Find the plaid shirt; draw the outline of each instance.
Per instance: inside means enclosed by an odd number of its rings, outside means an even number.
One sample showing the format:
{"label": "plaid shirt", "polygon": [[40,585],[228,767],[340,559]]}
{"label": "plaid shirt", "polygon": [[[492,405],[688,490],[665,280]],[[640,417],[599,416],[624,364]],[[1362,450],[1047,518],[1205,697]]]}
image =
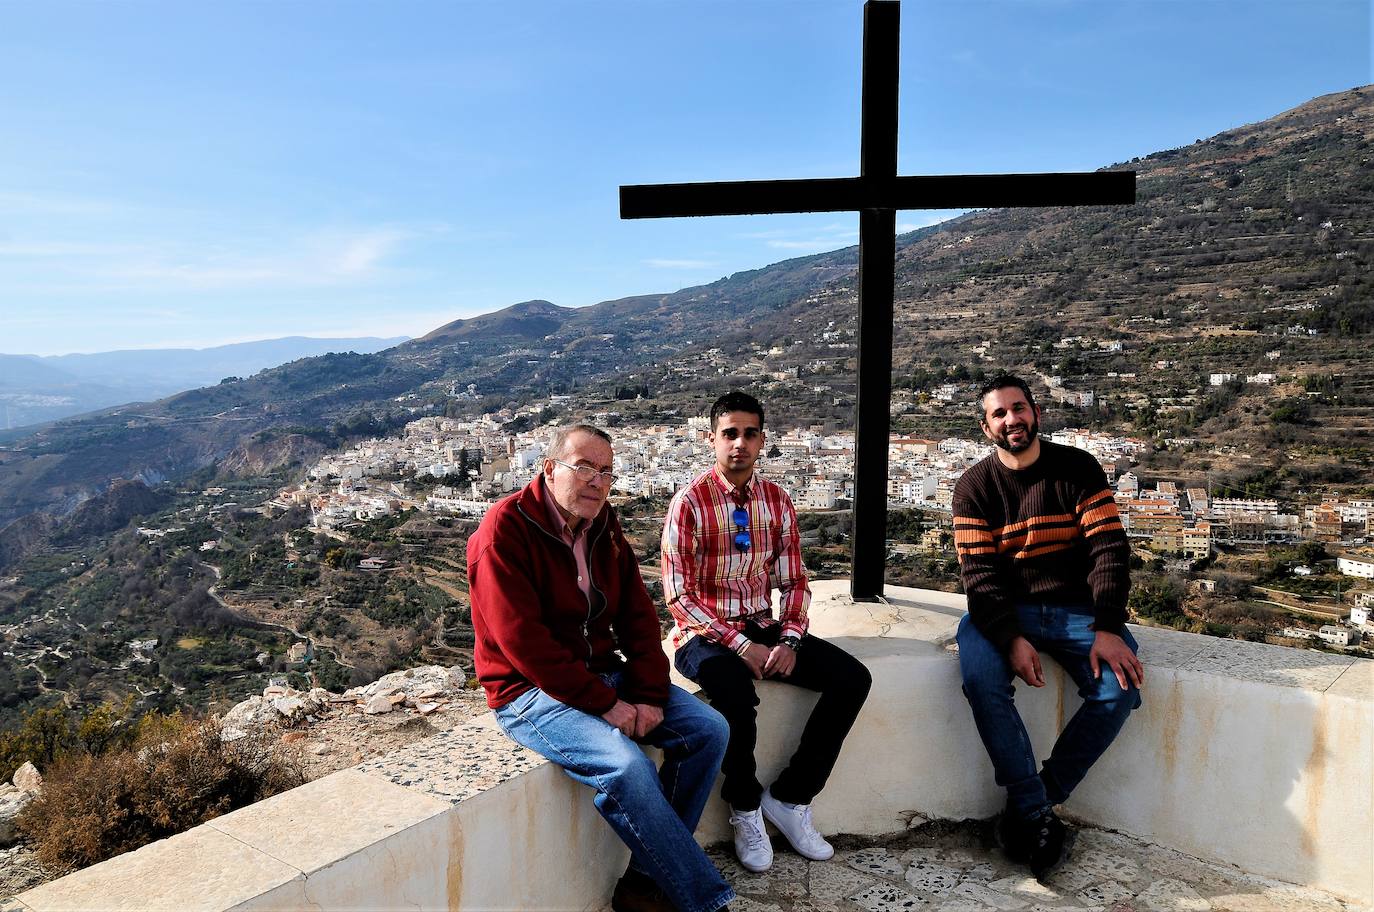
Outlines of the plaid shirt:
{"label": "plaid shirt", "polygon": [[[752,547],[742,553],[733,542],[738,529],[731,518],[736,507],[735,490],[715,466],[676,494],[669,507],[661,544],[663,586],[667,605],[676,622],[675,647],[697,634],[740,653],[751,643],[742,632],[747,620],[766,627],[781,622],[783,635],[804,636],[808,627],[807,612],[811,595],[803,561],[795,511],[788,494],[778,485],[754,474],[745,486]],[[780,620],[772,617],[771,589],[780,590]]]}

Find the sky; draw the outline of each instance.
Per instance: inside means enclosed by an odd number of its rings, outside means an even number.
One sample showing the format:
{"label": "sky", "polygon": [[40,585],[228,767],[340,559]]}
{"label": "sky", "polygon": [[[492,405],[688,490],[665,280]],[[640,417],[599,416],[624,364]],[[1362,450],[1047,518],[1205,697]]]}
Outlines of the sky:
{"label": "sky", "polygon": [[[620,184],[852,176],[858,173],[862,3],[857,0],[481,0],[315,0],[188,2],[184,0],[0,0],[0,340],[0,352],[48,355],[129,348],[200,347],[281,336],[418,336],[449,322],[539,297],[567,307],[691,286],[788,258],[848,246],[857,241],[857,214],[828,214],[624,221],[617,216]],[[908,0],[902,5],[899,166],[902,175],[1092,170],[1272,116],[1314,97],[1372,82],[1370,0]],[[934,223],[952,212],[899,212],[899,232]]]}

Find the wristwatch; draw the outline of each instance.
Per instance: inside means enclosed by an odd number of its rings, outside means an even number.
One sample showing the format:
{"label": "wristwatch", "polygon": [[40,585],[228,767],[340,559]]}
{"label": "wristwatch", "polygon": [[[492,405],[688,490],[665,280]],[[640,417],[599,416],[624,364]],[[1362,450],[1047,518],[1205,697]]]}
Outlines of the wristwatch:
{"label": "wristwatch", "polygon": [[779,640],[779,645],[785,646],[796,652],[798,649],[801,641],[800,638],[794,635],[787,635],[781,637]]}

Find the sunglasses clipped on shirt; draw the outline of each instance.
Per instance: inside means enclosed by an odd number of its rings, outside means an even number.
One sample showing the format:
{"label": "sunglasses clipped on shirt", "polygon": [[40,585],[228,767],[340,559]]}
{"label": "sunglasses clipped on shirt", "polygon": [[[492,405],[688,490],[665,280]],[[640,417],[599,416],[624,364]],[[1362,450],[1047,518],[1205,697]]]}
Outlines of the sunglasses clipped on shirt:
{"label": "sunglasses clipped on shirt", "polygon": [[598,478],[604,482],[608,487],[613,485],[617,478],[615,473],[608,471],[601,471],[591,466],[571,464],[553,457],[552,461],[567,468],[573,470],[579,480],[585,483],[589,483]]}
{"label": "sunglasses clipped on shirt", "polygon": [[749,529],[750,525],[750,518],[747,509],[742,506],[738,506],[733,510],[732,518],[737,530],[733,540],[736,548],[742,552],[747,552],[751,547],[752,543]]}

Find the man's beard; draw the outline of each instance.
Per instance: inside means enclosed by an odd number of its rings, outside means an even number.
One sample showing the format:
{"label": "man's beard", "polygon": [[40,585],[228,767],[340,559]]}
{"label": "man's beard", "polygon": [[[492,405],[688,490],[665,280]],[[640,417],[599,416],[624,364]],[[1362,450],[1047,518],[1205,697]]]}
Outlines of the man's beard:
{"label": "man's beard", "polygon": [[[1024,443],[1014,444],[1009,440],[1008,431],[1004,428],[1001,434],[995,437],[993,441],[996,446],[1010,453],[1019,453],[1029,449],[1038,437],[1038,419],[1032,419],[1025,427],[1025,438]],[[1012,428],[1017,431],[1020,428]]]}

